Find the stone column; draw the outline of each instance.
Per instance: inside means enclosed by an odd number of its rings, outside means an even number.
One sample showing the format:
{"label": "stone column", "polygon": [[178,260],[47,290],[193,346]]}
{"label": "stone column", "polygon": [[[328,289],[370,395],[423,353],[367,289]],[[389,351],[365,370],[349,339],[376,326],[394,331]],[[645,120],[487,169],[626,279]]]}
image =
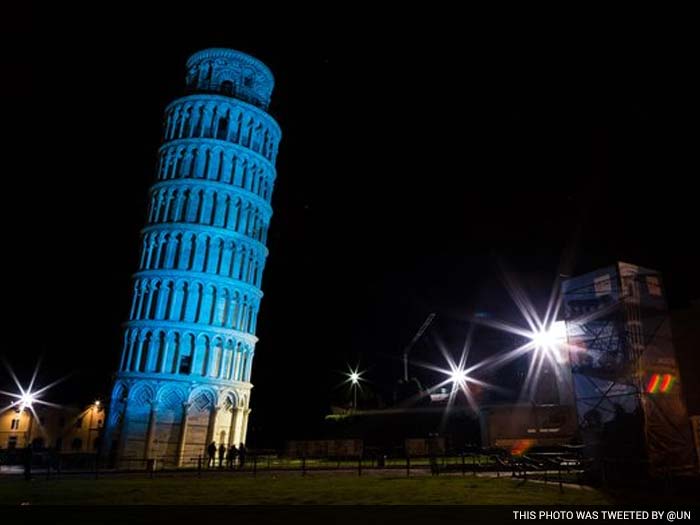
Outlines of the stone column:
{"label": "stone column", "polygon": [[239,425],[240,416],[242,409],[233,407],[232,412],[231,423],[229,433],[229,446],[234,445],[238,446],[239,441],[236,440],[237,436],[237,430]]}
{"label": "stone column", "polygon": [[138,300],[139,296],[138,291],[138,281],[134,282],[133,291],[133,298],[129,316],[129,319],[132,320],[135,318],[136,312],[136,308],[139,301]]}
{"label": "stone column", "polygon": [[219,411],[221,407],[219,406],[214,406],[211,411],[209,423],[207,431],[207,437],[205,442],[205,446],[207,446],[213,441],[216,422],[217,420]]}
{"label": "stone column", "polygon": [[137,337],[135,344],[136,346],[135,360],[133,362],[133,367],[132,371],[139,371],[139,367],[140,365],[144,342],[142,334]]}
{"label": "stone column", "polygon": [[254,356],[254,352],[251,350],[249,353],[246,365],[246,369],[245,374],[244,381],[250,381],[250,379],[252,371],[252,365]]}
{"label": "stone column", "polygon": [[183,403],[183,412],[181,420],[180,429],[179,439],[178,444],[178,449],[176,461],[176,465],[179,467],[183,466],[184,452],[186,441],[188,418],[188,412],[190,405],[189,403]]}
{"label": "stone column", "polygon": [[157,372],[162,374],[165,370],[166,360],[171,349],[173,333],[169,333],[169,334],[161,339],[159,337],[159,343],[163,345],[160,349],[160,359],[157,365]]}
{"label": "stone column", "polygon": [[125,368],[125,363],[127,359],[127,356],[129,348],[129,333],[127,329],[124,334],[124,342],[121,359],[119,369],[119,371],[123,371]]}
{"label": "stone column", "polygon": [[[202,114],[201,116],[200,133],[199,137],[206,137],[210,136],[211,126],[213,114],[211,104],[206,104],[203,108]],[[201,178],[207,178],[206,175]]]}
{"label": "stone column", "polygon": [[121,421],[121,426],[119,436],[119,440],[117,450],[117,458],[120,459],[124,457],[124,455],[128,438],[129,426],[129,406],[128,402],[124,404],[124,409]]}
{"label": "stone column", "polygon": [[153,442],[155,435],[155,430],[157,415],[157,403],[154,401],[152,404],[149,419],[149,423],[146,437],[145,446],[145,453],[144,455],[145,459],[151,459],[151,453]]}
{"label": "stone column", "polygon": [[248,423],[248,418],[251,411],[251,409],[246,409],[243,411],[243,415],[241,429],[241,442],[245,444],[246,442],[247,431]]}

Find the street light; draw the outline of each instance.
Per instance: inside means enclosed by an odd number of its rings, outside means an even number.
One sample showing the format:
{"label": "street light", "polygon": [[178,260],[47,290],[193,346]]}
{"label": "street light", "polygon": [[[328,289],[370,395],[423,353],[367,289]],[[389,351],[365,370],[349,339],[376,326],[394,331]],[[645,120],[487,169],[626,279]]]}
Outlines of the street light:
{"label": "street light", "polygon": [[461,368],[457,367],[451,370],[449,375],[452,383],[457,387],[462,388],[466,387],[467,379],[467,375],[466,370]]}
{"label": "street light", "polygon": [[564,321],[555,321],[545,325],[543,324],[540,328],[532,331],[528,335],[531,347],[537,352],[544,353],[550,361],[555,360],[561,362],[564,356],[561,351],[566,345],[567,337],[566,325]]}
{"label": "street light", "polygon": [[[39,388],[35,388],[35,385],[41,360],[37,364],[32,375],[29,385],[25,390],[8,362],[3,359],[2,363],[17,387],[17,391],[13,392],[0,390],[0,395],[7,396],[15,399],[8,406],[0,407],[0,413],[7,409],[13,408],[19,412],[29,412],[29,422],[26,440],[27,444],[31,443],[31,438],[34,419],[39,419],[35,410],[35,405],[41,405],[59,407],[57,404],[46,401],[42,397],[46,391],[63,381],[65,377],[48,384]],[[41,421],[38,422],[41,427]]]}
{"label": "street light", "polygon": [[86,452],[90,453],[91,438],[93,430],[97,430],[99,433],[99,426],[97,429],[93,429],[93,422],[94,414],[100,411],[100,407],[101,403],[100,400],[96,400],[90,408],[90,417],[88,425],[88,431],[87,448]]}
{"label": "street light", "polygon": [[360,382],[362,379],[362,372],[359,371],[359,368],[354,369],[350,368],[350,370],[347,374],[348,380],[351,384],[351,387],[353,391],[353,412],[357,407],[357,391],[360,386]]}
{"label": "street light", "polygon": [[35,401],[35,397],[33,393],[29,391],[25,392],[22,392],[19,401],[20,406],[20,410],[28,409],[32,409],[34,401]]}
{"label": "street light", "polygon": [[553,347],[557,344],[557,340],[553,330],[549,329],[544,329],[534,332],[531,339],[536,348],[548,349]]}
{"label": "street light", "polygon": [[357,390],[359,382],[359,374],[355,372],[351,373],[350,378],[353,390],[353,410],[355,411],[357,407]]}
{"label": "street light", "polygon": [[27,430],[27,436],[25,440],[27,445],[31,445],[31,438],[33,427],[34,413],[33,404],[36,399],[33,393],[29,391],[24,391],[21,395],[19,401],[19,408],[20,412],[28,412],[29,420]]}

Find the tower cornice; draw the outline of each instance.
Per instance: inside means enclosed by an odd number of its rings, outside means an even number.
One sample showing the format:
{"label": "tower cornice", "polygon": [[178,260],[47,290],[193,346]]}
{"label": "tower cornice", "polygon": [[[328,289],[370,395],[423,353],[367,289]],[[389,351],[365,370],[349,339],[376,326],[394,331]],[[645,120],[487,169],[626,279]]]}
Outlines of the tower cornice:
{"label": "tower cornice", "polygon": [[206,324],[190,323],[180,321],[164,320],[130,320],[121,325],[126,328],[147,328],[156,331],[161,330],[165,332],[173,330],[183,333],[190,332],[198,334],[210,334],[216,336],[233,337],[253,345],[259,340],[255,335],[230,328],[218,327]]}
{"label": "tower cornice", "polygon": [[253,67],[259,68],[263,70],[269,75],[270,79],[274,80],[274,76],[271,70],[260,60],[246,53],[236,50],[225,48],[207,48],[191,55],[186,62],[186,68],[192,67],[203,60],[220,58],[224,58],[237,61]]}
{"label": "tower cornice", "polygon": [[267,112],[241,99],[220,95],[208,93],[196,93],[177,98],[164,107],[166,113],[175,106],[181,104],[188,102],[209,102],[227,104],[233,106],[239,106],[243,109],[249,111],[265,121],[272,127],[278,141],[282,139],[282,131],[279,125],[273,116]]}
{"label": "tower cornice", "polygon": [[130,372],[121,372],[117,374],[117,378],[123,381],[144,380],[148,380],[153,381],[156,385],[169,384],[176,382],[186,385],[192,388],[199,387],[204,385],[227,389],[234,388],[247,393],[253,388],[252,383],[234,380],[225,380],[204,376],[198,376],[194,381],[192,376],[184,376],[176,374],[168,373]]}
{"label": "tower cornice", "polygon": [[241,197],[258,205],[266,214],[266,219],[269,221],[273,213],[271,205],[264,199],[253,192],[232,184],[213,181],[207,179],[191,178],[178,178],[159,181],[151,186],[150,192],[167,187],[192,185],[196,186],[205,187],[216,191],[229,192],[240,195]]}
{"label": "tower cornice", "polygon": [[265,164],[269,170],[273,175],[272,180],[276,179],[276,170],[274,162],[257,152],[247,147],[234,142],[219,139],[204,137],[191,137],[189,138],[181,138],[165,141],[159,148],[158,153],[174,145],[187,144],[193,144],[197,145],[202,144],[213,145],[236,151],[243,155],[248,155]]}
{"label": "tower cornice", "polygon": [[245,292],[261,300],[264,294],[263,291],[252,285],[235,278],[221,276],[209,273],[199,272],[188,270],[162,269],[156,269],[152,270],[143,270],[133,273],[131,277],[135,279],[140,278],[158,278],[185,279],[191,281],[199,281],[204,282],[213,281],[218,282],[225,286],[245,290]]}
{"label": "tower cornice", "polygon": [[167,231],[175,229],[201,233],[214,233],[223,236],[229,237],[250,244],[263,253],[264,257],[267,257],[269,251],[265,244],[246,235],[231,231],[225,228],[181,222],[167,222],[148,225],[141,230],[141,233],[144,234],[155,231]]}

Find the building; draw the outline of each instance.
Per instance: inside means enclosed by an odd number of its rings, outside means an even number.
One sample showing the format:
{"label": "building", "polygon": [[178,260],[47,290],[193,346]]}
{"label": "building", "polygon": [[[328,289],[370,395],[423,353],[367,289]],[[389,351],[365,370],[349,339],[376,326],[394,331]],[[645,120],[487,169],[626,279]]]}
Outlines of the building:
{"label": "building", "polygon": [[566,318],[568,341],[572,348],[570,353],[579,429],[588,453],[593,458],[602,462],[624,462],[625,466],[636,465],[653,475],[694,469],[694,449],[690,425],[682,394],[679,369],[675,353],[662,279],[657,271],[619,262],[614,265],[564,281],[562,286],[564,314]]}
{"label": "building", "polygon": [[124,333],[123,350],[113,390],[107,435],[109,453],[116,458],[156,458],[179,466],[204,452],[209,442],[227,445],[245,442],[251,389],[251,370],[256,342],[255,329],[261,298],[261,279],[267,254],[266,239],[272,211],[270,201],[276,175],[275,164],[281,133],[276,121],[266,112],[274,84],[273,74],[262,62],[241,52],[225,49],[209,49],[193,54],[186,63],[186,95],[165,107],[164,139],[159,151],[157,178],[151,189],[148,222],[142,233],[141,262],[133,280],[133,302]]}
{"label": "building", "polygon": [[0,414],[0,448],[10,451],[27,447],[30,443],[35,449],[51,448],[59,452],[68,453],[94,453],[99,449],[105,420],[105,408],[99,401],[84,408],[68,406],[50,406],[36,403],[32,408],[37,417],[32,416],[32,410],[18,406],[9,408]]}

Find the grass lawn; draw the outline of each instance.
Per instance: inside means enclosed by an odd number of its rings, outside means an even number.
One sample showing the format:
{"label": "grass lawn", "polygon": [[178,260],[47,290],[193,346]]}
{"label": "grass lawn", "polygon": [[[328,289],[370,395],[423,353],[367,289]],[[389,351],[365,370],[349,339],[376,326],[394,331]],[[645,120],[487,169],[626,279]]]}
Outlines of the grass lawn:
{"label": "grass lawn", "polygon": [[556,486],[529,482],[522,484],[510,478],[493,479],[456,476],[425,476],[408,478],[397,476],[357,475],[332,473],[311,473],[304,477],[297,473],[263,473],[255,477],[247,475],[209,475],[199,479],[193,476],[163,476],[152,479],[134,476],[94,479],[72,479],[48,480],[37,478],[29,482],[19,478],[0,480],[0,504],[16,505],[25,502],[31,504],[249,504],[415,504],[419,505],[482,504],[605,504],[611,501],[598,491],[565,487],[562,494]]}

